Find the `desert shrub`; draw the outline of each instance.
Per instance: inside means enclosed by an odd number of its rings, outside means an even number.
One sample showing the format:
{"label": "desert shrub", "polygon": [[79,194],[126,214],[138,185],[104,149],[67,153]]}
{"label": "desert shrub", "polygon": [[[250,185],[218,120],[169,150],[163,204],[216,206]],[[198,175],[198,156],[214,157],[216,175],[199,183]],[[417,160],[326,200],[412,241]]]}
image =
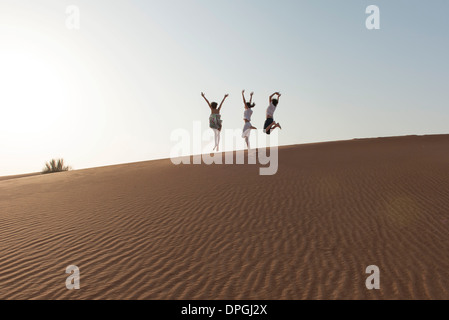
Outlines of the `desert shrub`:
{"label": "desert shrub", "polygon": [[65,165],[64,160],[64,159],[60,158],[62,159],[53,159],[45,164],[45,166],[42,171],[43,174],[50,173],[67,171],[71,170],[71,167]]}

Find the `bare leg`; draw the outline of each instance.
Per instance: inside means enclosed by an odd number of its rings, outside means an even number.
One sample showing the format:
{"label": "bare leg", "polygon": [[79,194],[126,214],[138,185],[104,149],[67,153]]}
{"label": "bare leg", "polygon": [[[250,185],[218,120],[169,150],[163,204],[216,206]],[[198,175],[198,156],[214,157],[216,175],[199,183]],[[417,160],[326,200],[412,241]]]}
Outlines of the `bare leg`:
{"label": "bare leg", "polygon": [[268,132],[276,127],[276,125],[277,125],[275,121],[274,121],[264,130],[267,132]]}
{"label": "bare leg", "polygon": [[247,143],[247,148],[250,149],[250,145],[249,138],[247,135],[245,138],[246,145]]}
{"label": "bare leg", "polygon": [[214,150],[215,148],[218,152],[219,150],[220,134],[220,130],[218,129],[214,129],[215,139],[215,145]]}
{"label": "bare leg", "polygon": [[217,131],[217,143],[216,141],[217,145],[217,152],[219,151],[220,147],[220,141],[221,129]]}
{"label": "bare leg", "polygon": [[215,144],[213,149],[214,151],[217,147],[217,139],[218,131],[217,129],[213,129],[214,135],[214,140]]}

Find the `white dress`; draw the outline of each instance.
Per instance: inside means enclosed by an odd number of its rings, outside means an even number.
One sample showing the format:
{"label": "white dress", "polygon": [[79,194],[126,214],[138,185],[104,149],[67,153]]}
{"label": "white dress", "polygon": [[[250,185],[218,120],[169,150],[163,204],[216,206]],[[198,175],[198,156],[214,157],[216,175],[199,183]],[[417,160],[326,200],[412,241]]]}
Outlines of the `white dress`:
{"label": "white dress", "polygon": [[242,138],[249,137],[251,130],[252,125],[250,121],[251,121],[251,117],[253,112],[252,110],[248,108],[249,109],[245,109],[244,114],[244,119],[249,121],[245,122],[242,135]]}

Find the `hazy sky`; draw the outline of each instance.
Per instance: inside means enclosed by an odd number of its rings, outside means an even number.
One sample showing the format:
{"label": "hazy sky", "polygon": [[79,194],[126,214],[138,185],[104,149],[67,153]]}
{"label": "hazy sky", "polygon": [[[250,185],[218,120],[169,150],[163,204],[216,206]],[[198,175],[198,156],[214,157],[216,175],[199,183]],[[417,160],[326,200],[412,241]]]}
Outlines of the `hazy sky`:
{"label": "hazy sky", "polygon": [[[106,0],[0,0],[0,175],[40,171],[46,160],[63,156],[75,169],[167,157],[172,146],[169,134],[180,127],[192,131],[193,121],[202,121],[203,129],[207,130],[209,110],[199,94],[203,90],[210,100],[220,101],[225,93],[231,94],[222,111],[225,128],[241,129],[243,112],[240,90],[255,91],[254,125],[262,129],[269,94],[279,90],[283,95],[275,117],[284,126],[278,137],[281,145],[356,138],[416,134],[449,133],[449,18],[449,2],[445,0],[416,1],[410,0],[285,1],[249,0],[180,0],[154,1]],[[365,27],[366,7],[373,4],[380,8],[380,30],[369,30]],[[66,7],[76,5],[80,11],[80,30],[71,30],[66,27]]]}

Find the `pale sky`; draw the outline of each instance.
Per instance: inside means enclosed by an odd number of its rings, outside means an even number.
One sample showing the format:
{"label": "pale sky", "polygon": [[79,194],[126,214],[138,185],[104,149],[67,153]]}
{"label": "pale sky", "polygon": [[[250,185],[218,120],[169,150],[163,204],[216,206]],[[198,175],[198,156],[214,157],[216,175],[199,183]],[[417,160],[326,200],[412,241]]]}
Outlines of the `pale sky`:
{"label": "pale sky", "polygon": [[[171,132],[180,128],[192,131],[193,121],[201,121],[204,131],[208,128],[209,109],[199,94],[204,91],[210,100],[220,102],[225,93],[231,94],[221,111],[224,128],[239,129],[243,128],[241,90],[255,91],[252,124],[262,129],[269,94],[280,90],[282,97],[274,118],[284,127],[279,134],[279,145],[285,145],[369,137],[449,133],[449,18],[449,2],[445,0],[418,1],[412,0],[337,1],[325,0],[169,0],[165,1],[113,0],[0,0],[0,176],[40,171],[47,160],[62,157],[75,169],[169,157]],[[370,4],[380,7],[380,30],[369,30],[365,27],[366,9]],[[66,27],[66,9],[71,4],[80,9],[80,30],[71,30]]]}

